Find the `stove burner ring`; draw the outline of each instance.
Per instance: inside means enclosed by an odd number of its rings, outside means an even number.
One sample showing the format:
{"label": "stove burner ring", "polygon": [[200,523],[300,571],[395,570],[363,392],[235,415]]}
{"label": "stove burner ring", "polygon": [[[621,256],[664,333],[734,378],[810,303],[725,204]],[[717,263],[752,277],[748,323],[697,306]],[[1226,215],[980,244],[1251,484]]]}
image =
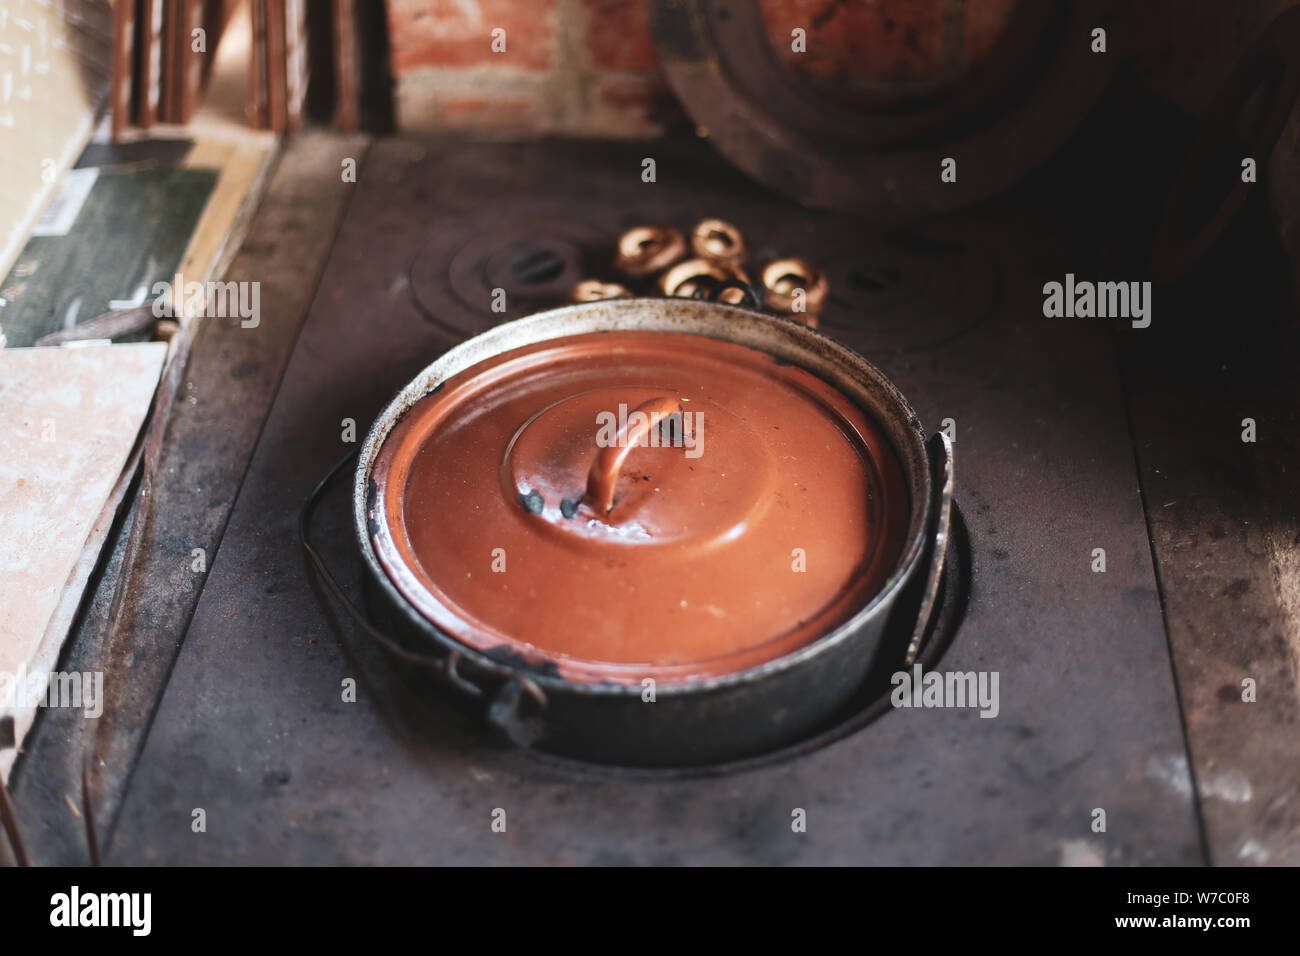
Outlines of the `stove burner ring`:
{"label": "stove burner ring", "polygon": [[416,304],[429,320],[458,337],[471,337],[498,324],[564,301],[570,289],[589,274],[609,272],[608,263],[601,260],[615,227],[574,217],[574,207],[527,202],[501,205],[438,225],[410,265],[410,284]]}
{"label": "stove burner ring", "polygon": [[520,292],[524,294],[535,293],[565,277],[566,273],[577,270],[576,251],[570,244],[552,240],[531,241],[525,240],[516,246],[494,255],[485,268],[488,283],[498,283],[508,291]]}
{"label": "stove burner ring", "polygon": [[[501,323],[565,302],[571,289],[585,277],[612,275],[611,255],[617,237],[629,223],[650,221],[654,216],[642,210],[611,211],[542,201],[499,204],[439,225],[412,262],[410,284],[415,301],[427,318],[459,339],[473,336]],[[1001,264],[983,248],[953,236],[907,233],[856,243],[851,251],[839,244],[822,249],[815,235],[800,239],[801,254],[822,265],[830,284],[829,300],[821,319],[823,330],[862,350],[904,353],[932,348],[974,329],[991,315],[1001,284]],[[775,258],[784,245],[761,242],[762,259]],[[764,229],[750,230],[761,238]]]}
{"label": "stove burner ring", "polygon": [[824,267],[830,282],[830,306],[822,315],[823,327],[860,348],[904,353],[936,347],[974,329],[992,315],[1001,284],[1001,264],[993,257],[959,240],[904,236],[862,244],[831,256]]}
{"label": "stove burner ring", "polygon": [[[547,304],[565,295],[582,277],[582,254],[575,242],[567,238],[552,236],[523,236],[504,239],[500,235],[490,234],[472,238],[454,255],[447,269],[452,292],[464,303],[475,306],[480,313],[490,316],[513,314],[512,304],[529,305]],[[493,299],[499,296],[498,289],[505,293],[506,313],[492,311]]]}

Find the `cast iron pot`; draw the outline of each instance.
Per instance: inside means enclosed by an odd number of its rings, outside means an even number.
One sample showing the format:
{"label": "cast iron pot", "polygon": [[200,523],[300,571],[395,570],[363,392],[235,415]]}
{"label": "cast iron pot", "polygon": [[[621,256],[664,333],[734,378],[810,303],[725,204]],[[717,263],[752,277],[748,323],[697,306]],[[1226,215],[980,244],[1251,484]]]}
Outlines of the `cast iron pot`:
{"label": "cast iron pot", "polygon": [[[951,447],[941,432],[928,445],[918,418],[898,389],[862,356],[801,324],[738,307],[687,299],[616,299],[566,306],[498,326],[447,351],[404,387],[375,421],[358,455],[353,500],[356,539],[374,588],[410,647],[419,647],[420,660],[436,662],[445,684],[487,701],[487,719],[516,744],[601,763],[649,767],[705,765],[744,758],[787,745],[819,727],[860,688],[872,667],[905,663],[878,660],[887,626],[900,623],[914,635],[905,660],[914,658],[937,594],[945,548],[952,488]],[[640,685],[566,680],[552,667],[542,666],[500,649],[477,650],[436,626],[395,585],[376,553],[376,536],[386,533],[378,508],[374,464],[392,430],[413,407],[453,375],[504,352],[563,337],[610,331],[660,331],[702,336],[747,346],[802,368],[837,388],[878,424],[896,454],[910,499],[903,548],[884,587],[847,620],[795,651],[743,671],[658,685],[651,703]],[[920,595],[919,607],[901,595]]]}

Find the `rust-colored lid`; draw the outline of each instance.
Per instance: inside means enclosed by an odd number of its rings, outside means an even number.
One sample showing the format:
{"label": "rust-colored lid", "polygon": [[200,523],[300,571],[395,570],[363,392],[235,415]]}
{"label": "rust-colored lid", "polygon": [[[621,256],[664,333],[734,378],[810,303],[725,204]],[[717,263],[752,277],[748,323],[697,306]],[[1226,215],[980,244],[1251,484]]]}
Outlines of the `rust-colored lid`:
{"label": "rust-colored lid", "polygon": [[683,681],[749,669],[812,642],[861,609],[884,585],[901,552],[911,504],[896,456],[876,424],[842,393],[812,374],[748,347],[700,336],[668,332],[622,331],[569,336],[509,351],[464,370],[413,406],[387,437],[375,461],[372,535],[378,556],[399,591],[438,627],[470,647],[554,664],[561,676],[577,681]]}

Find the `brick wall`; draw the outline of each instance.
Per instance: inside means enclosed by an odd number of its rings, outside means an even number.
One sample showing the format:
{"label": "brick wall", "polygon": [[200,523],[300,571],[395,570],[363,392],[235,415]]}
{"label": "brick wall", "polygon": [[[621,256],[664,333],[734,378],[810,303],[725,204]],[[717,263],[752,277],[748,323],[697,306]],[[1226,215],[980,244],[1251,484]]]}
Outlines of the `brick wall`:
{"label": "brick wall", "polygon": [[[398,126],[405,128],[462,128],[600,135],[646,135],[683,116],[659,74],[644,0],[386,0]],[[1017,0],[758,0],[777,55],[824,94],[846,101],[876,104],[934,93],[957,82],[986,55],[1014,12]],[[1125,31],[1111,41],[1133,61],[1136,73],[1127,80],[1193,114],[1204,106],[1241,50],[1271,16],[1297,0],[1142,0],[1134,6]],[[807,54],[795,54],[789,48],[794,27],[807,30]],[[492,30],[505,29],[506,51],[492,52]]]}
{"label": "brick wall", "polygon": [[[682,115],[658,71],[644,0],[387,0],[390,52],[399,127],[411,129],[466,128],[609,135],[651,135]],[[923,92],[956,79],[985,53],[1000,32],[1016,0],[760,0],[776,53],[825,92],[847,98],[860,94],[876,101],[892,92]],[[791,30],[797,26],[807,30],[807,54],[791,53]],[[492,30],[505,30],[505,52],[492,51]]]}
{"label": "brick wall", "polygon": [[[389,39],[398,125],[406,129],[479,128],[576,134],[650,135],[681,114],[658,72],[645,7],[636,0],[388,0]],[[493,30],[504,30],[505,52],[493,52]]]}

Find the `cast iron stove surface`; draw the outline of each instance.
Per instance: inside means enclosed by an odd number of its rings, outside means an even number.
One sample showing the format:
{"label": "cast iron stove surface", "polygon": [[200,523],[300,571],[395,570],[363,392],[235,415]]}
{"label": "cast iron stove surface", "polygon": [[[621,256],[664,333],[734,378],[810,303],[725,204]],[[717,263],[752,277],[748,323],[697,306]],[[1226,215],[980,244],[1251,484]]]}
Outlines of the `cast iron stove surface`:
{"label": "cast iron stove surface", "polygon": [[[1204,860],[1135,465],[1110,339],[1097,326],[1042,322],[1038,257],[1060,239],[1036,229],[950,226],[923,241],[865,240],[861,221],[803,210],[759,191],[696,144],[476,143],[392,138],[374,145],[246,478],[110,840],[109,863],[763,863],[920,864],[1193,863]],[[743,229],[759,260],[792,253],[825,263],[837,288],[822,327],[876,362],[903,389],[930,433],[953,419],[958,496],[970,531],[972,582],[965,618],[939,669],[998,673],[998,714],[985,718],[975,708],[902,708],[821,748],[739,773],[678,779],[570,767],[498,744],[485,729],[389,663],[319,599],[304,567],[294,527],[300,502],[348,446],[342,439],[351,419],[357,438],[396,390],[444,349],[494,321],[473,299],[494,274],[546,288],[511,305],[532,312],[579,261],[585,272],[591,243],[634,221],[667,221],[684,228],[705,215],[726,218]],[[319,509],[319,541],[337,563],[348,561],[350,526],[344,494]],[[548,233],[538,199],[569,208],[567,224]],[[640,181],[640,160],[658,158],[658,183]],[[1090,573],[1090,554],[1106,548],[1108,573]],[[359,563],[336,567],[344,581],[360,581]],[[506,250],[483,236],[534,240]],[[206,833],[192,831],[194,809],[206,811]],[[1105,810],[1106,832],[1094,832],[1095,810]],[[347,680],[356,680],[356,702],[343,699]]]}

